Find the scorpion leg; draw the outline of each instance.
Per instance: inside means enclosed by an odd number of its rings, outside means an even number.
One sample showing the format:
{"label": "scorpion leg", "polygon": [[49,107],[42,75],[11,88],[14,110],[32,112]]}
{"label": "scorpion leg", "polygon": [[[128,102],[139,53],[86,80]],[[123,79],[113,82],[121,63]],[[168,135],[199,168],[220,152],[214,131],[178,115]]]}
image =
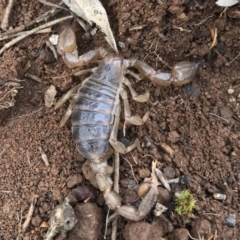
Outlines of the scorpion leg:
{"label": "scorpion leg", "polygon": [[125,122],[130,124],[137,125],[142,125],[147,120],[149,115],[149,111],[145,113],[145,114],[142,119],[140,116],[131,116],[131,112],[128,99],[127,93],[125,89],[122,89],[120,93],[121,98],[123,99],[124,107]]}
{"label": "scorpion leg", "polygon": [[[111,209],[115,210],[117,213],[126,218],[134,221],[138,221],[144,218],[150,211],[157,201],[158,189],[157,190],[158,182],[157,177],[155,172],[156,166],[156,162],[152,162],[152,172],[150,182],[145,182],[148,188],[147,193],[143,197],[141,202],[138,208],[134,206],[130,205],[121,205],[121,197],[117,192],[112,189],[113,185],[111,178],[105,174],[105,168],[108,162],[104,161],[99,166],[99,163],[90,163],[96,175],[97,182],[100,190],[103,192],[106,203],[109,207]],[[94,166],[100,167],[100,170],[95,169]]]}
{"label": "scorpion leg", "polygon": [[81,83],[77,85],[71,89],[65,94],[63,96],[56,104],[55,106],[55,110],[56,110],[61,107],[64,103],[72,97],[73,97],[74,93],[75,95],[77,91],[80,87],[82,83]]}
{"label": "scorpion leg", "polygon": [[115,116],[114,124],[113,126],[112,133],[111,131],[109,142],[115,151],[119,153],[124,154],[128,152],[129,152],[136,147],[136,144],[134,143],[126,148],[124,144],[117,140],[118,129],[119,125],[120,117],[121,108],[120,104],[119,104],[116,111]]}
{"label": "scorpion leg", "polygon": [[131,94],[133,99],[138,102],[145,102],[149,99],[149,95],[150,95],[148,91],[145,91],[147,92],[141,95],[138,95],[132,86],[130,82],[127,78],[124,78],[124,83],[128,88]]}
{"label": "scorpion leg", "polygon": [[72,113],[74,102],[72,101],[69,105],[64,115],[60,121],[60,122],[59,126],[62,127],[66,124],[70,117]]}
{"label": "scorpion leg", "polygon": [[[83,83],[81,83],[77,85],[71,89],[65,94],[64,95],[57,103],[55,106],[55,110],[56,110],[62,106],[66,101],[74,96],[81,85]],[[60,122],[60,127],[63,127],[66,123],[70,117],[72,113],[73,104],[73,100],[68,107],[66,112],[62,118]]]}
{"label": "scorpion leg", "polygon": [[180,62],[174,65],[172,69],[172,73],[166,73],[159,71],[155,71],[154,69],[144,62],[139,60],[132,59],[130,60],[125,60],[125,65],[128,67],[132,67],[136,68],[139,72],[139,79],[146,77],[148,78],[154,83],[161,86],[168,86],[172,84],[175,86],[180,86],[188,83],[193,80],[198,70],[202,63],[201,61],[197,62],[187,62],[189,61]]}

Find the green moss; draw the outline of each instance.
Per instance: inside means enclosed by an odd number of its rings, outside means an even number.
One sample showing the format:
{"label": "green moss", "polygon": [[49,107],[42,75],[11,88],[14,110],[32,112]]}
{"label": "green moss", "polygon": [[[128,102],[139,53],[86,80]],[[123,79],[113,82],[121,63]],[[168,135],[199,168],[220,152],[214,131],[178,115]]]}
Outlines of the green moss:
{"label": "green moss", "polygon": [[196,201],[193,196],[190,192],[189,190],[184,190],[178,194],[180,195],[176,197],[175,196],[175,201],[176,207],[175,205],[175,210],[178,215],[182,215],[187,214],[192,212],[196,205]]}

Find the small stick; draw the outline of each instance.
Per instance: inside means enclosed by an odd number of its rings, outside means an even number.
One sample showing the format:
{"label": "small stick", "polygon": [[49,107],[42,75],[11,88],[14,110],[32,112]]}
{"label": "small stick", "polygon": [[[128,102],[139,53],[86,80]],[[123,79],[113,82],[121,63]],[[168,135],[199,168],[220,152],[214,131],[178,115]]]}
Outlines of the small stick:
{"label": "small stick", "polygon": [[[7,40],[7,39],[16,37],[21,36],[21,35],[26,33],[28,31],[21,31],[23,32],[19,32],[7,35],[7,36],[0,37],[0,41]],[[42,30],[41,30],[33,34],[51,33],[50,32],[52,31],[51,28],[47,28]]]}
{"label": "small stick", "polygon": [[212,35],[213,41],[210,47],[210,49],[211,49],[217,45],[217,39],[218,33],[217,32],[217,28],[215,27],[212,32],[210,29]]}
{"label": "small stick", "polygon": [[174,150],[169,146],[165,143],[159,143],[159,145],[170,157],[174,157]]}
{"label": "small stick", "polygon": [[41,157],[44,162],[46,166],[49,166],[49,163],[48,158],[46,154],[40,146],[39,149],[39,150],[41,154]]}
{"label": "small stick", "polygon": [[176,29],[180,30],[181,32],[185,31],[186,32],[191,32],[191,30],[185,29],[182,27],[177,26],[173,25],[173,28]]}
{"label": "small stick", "polygon": [[240,52],[238,55],[237,53],[237,56],[232,59],[232,60],[227,63],[226,62],[226,66],[228,66],[240,56]]}
{"label": "small stick", "polygon": [[13,192],[14,191],[1,190],[0,192],[5,193],[9,193],[9,194]]}
{"label": "small stick", "polygon": [[58,23],[72,18],[72,15],[64,17],[52,21],[35,28],[29,31],[28,31],[20,36],[12,40],[6,44],[5,44],[3,48],[0,49],[0,55],[6,50],[20,41],[25,38],[43,29],[54,25]]}
{"label": "small stick", "polygon": [[126,162],[127,160],[127,162],[129,165],[130,166],[133,177],[136,183],[139,184],[139,183],[135,176],[132,165],[131,164],[126,158],[122,156],[122,157]]}
{"label": "small stick", "polygon": [[230,122],[226,119],[218,115],[213,113],[208,113],[211,115],[217,117],[221,119],[227,123],[228,123]]}
{"label": "small stick", "polygon": [[225,14],[228,8],[229,7],[225,7],[223,11],[221,12],[220,17],[224,16],[222,15]]}
{"label": "small stick", "polygon": [[26,218],[22,226],[23,232],[26,232],[27,229],[31,220],[31,218],[33,214],[36,203],[39,196],[35,194],[34,195],[32,199],[30,207]]}
{"label": "small stick", "polygon": [[5,97],[6,99],[7,94],[8,95],[13,91],[22,87],[17,88],[15,87],[11,89],[0,99],[0,101],[3,101]]}
{"label": "small stick", "polygon": [[16,240],[19,240],[20,238],[21,233],[21,229],[22,215],[22,209],[21,207],[20,214],[20,218],[18,228],[18,235]]}
{"label": "small stick", "polygon": [[58,55],[56,49],[53,45],[52,43],[47,40],[46,42],[46,46],[51,50],[53,54],[55,59],[58,59]]}
{"label": "small stick", "polygon": [[110,208],[108,208],[108,210],[106,218],[105,225],[104,238],[105,240],[107,237],[107,230],[109,222],[109,218]]}
{"label": "small stick", "polygon": [[1,157],[3,154],[6,150],[7,149],[3,149],[1,153],[0,154]]}
{"label": "small stick", "polygon": [[62,7],[59,5],[54,4],[45,0],[37,0],[41,3],[52,7],[58,8],[69,11],[70,10],[64,7]]}
{"label": "small stick", "polygon": [[171,192],[171,188],[168,182],[164,176],[163,175],[162,171],[157,168],[156,167],[155,172],[158,178],[166,189],[170,192]]}
{"label": "small stick", "polygon": [[44,108],[43,107],[39,108],[39,109],[28,114],[21,115],[13,118],[7,119],[9,120],[13,120],[25,117],[30,116],[33,114],[34,114],[42,110]]}
{"label": "small stick", "polygon": [[198,26],[202,24],[207,20],[210,18],[214,17],[212,15],[208,17],[207,18],[196,24],[194,24],[192,25]]}
{"label": "small stick", "polygon": [[6,8],[5,12],[1,25],[1,29],[6,30],[9,26],[9,18],[14,2],[13,0],[9,0],[9,2]]}
{"label": "small stick", "polygon": [[30,161],[29,152],[27,152],[27,159],[31,169],[32,169],[32,166]]}
{"label": "small stick", "polygon": [[142,25],[140,25],[134,26],[130,28],[129,27],[129,31],[139,30],[143,29],[146,25],[144,24]]}
{"label": "small stick", "polygon": [[[1,34],[0,35],[1,38],[9,35],[13,35],[12,34],[20,32],[27,28],[28,28],[37,23],[39,23],[43,21],[46,21],[49,17],[53,16],[58,13],[61,9],[55,8],[53,9],[52,9],[46,12],[42,15],[29,22],[22,26],[15,29],[9,30]],[[62,2],[58,5],[60,6],[64,3]]]}
{"label": "small stick", "polygon": [[32,74],[28,73],[27,72],[24,76],[27,78],[28,78],[37,82],[42,83],[42,80],[38,77]]}
{"label": "small stick", "polygon": [[[114,184],[113,188],[118,194],[119,192],[119,171],[120,165],[119,156],[119,152],[114,152]],[[115,216],[117,217],[113,220],[112,225],[112,227],[111,240],[116,240],[117,238],[117,224],[118,216]]]}

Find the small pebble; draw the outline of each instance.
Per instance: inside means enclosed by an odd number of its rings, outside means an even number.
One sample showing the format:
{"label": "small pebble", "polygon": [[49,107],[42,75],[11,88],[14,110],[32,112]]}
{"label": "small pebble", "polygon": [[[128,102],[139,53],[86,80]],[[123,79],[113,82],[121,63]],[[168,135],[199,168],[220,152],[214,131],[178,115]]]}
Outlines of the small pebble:
{"label": "small pebble", "polygon": [[154,211],[154,215],[158,217],[159,216],[168,209],[166,208],[168,207],[166,207],[160,203],[156,203]]}
{"label": "small pebble", "polygon": [[130,222],[126,224],[123,233],[123,235],[126,240],[146,239],[157,240],[161,239],[161,238],[165,233],[164,229],[162,229],[149,223],[141,221],[137,221],[139,222]]}
{"label": "small pebble", "polygon": [[233,97],[229,99],[229,102],[234,103],[236,102],[236,98]]}
{"label": "small pebble", "polygon": [[82,175],[78,174],[73,174],[75,175],[71,176],[67,182],[67,188],[68,188],[70,189],[75,187],[81,183],[82,183],[83,179]]}
{"label": "small pebble", "polygon": [[226,200],[226,195],[224,194],[218,193],[214,193],[213,195],[214,199],[219,200],[224,200],[222,201]]}
{"label": "small pebble", "polygon": [[119,41],[118,44],[119,47],[121,48],[125,48],[126,46],[124,42]]}
{"label": "small pebble", "polygon": [[151,173],[149,169],[140,169],[138,172],[140,178],[144,178],[142,179],[149,177]]}
{"label": "small pebble", "polygon": [[236,224],[236,215],[233,213],[228,213],[226,217],[226,223],[228,227],[234,227]]}
{"label": "small pebble", "polygon": [[93,187],[90,185],[81,185],[83,186],[79,186],[74,189],[76,199],[79,201],[83,201],[87,199],[96,199],[96,198],[98,194],[98,190]]}
{"label": "small pebble", "polygon": [[63,195],[60,188],[54,188],[52,192],[53,198],[54,201],[58,201],[59,203],[62,202],[63,198]]}
{"label": "small pebble", "polygon": [[175,178],[175,171],[173,167],[169,166],[168,166],[164,168],[163,171],[164,174],[167,179],[171,179]]}
{"label": "small pebble", "polygon": [[185,186],[188,186],[190,183],[190,179],[188,175],[183,175],[179,177],[179,183],[180,183]]}
{"label": "small pebble", "polygon": [[191,233],[192,237],[197,238],[199,239],[200,237],[205,239],[209,239],[209,238],[211,234],[211,228],[212,228],[211,224],[208,220],[202,219],[196,219],[191,223],[192,225]]}
{"label": "small pebble", "polygon": [[189,238],[189,234],[187,229],[185,228],[179,228],[175,229],[173,233],[170,235],[172,237],[169,239],[178,240],[188,240]]}
{"label": "small pebble", "polygon": [[38,215],[36,215],[36,216],[32,218],[31,223],[34,227],[39,227],[41,225],[42,221],[41,217]]}
{"label": "small pebble", "polygon": [[229,88],[228,91],[229,94],[233,94],[234,93],[234,89]]}
{"label": "small pebble", "polygon": [[158,199],[157,201],[164,204],[165,203],[167,203],[171,201],[171,195],[168,190],[162,187],[158,187]]}

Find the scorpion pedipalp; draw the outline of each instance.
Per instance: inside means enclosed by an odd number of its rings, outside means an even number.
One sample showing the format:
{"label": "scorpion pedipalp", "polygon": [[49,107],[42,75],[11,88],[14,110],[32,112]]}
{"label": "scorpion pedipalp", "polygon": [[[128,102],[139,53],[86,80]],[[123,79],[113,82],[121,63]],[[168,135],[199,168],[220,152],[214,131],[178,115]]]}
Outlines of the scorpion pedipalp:
{"label": "scorpion pedipalp", "polygon": [[135,68],[139,71],[140,79],[142,79],[145,77],[149,78],[154,84],[161,86],[170,86],[168,85],[180,86],[184,85],[192,81],[196,75],[196,74],[198,70],[202,64],[202,61],[195,62],[191,62],[185,61],[177,63],[173,66],[172,71],[171,73],[166,73],[159,70],[155,71],[154,69],[144,62],[139,60],[133,59],[129,59],[131,60],[125,60],[128,67],[133,67]]}

